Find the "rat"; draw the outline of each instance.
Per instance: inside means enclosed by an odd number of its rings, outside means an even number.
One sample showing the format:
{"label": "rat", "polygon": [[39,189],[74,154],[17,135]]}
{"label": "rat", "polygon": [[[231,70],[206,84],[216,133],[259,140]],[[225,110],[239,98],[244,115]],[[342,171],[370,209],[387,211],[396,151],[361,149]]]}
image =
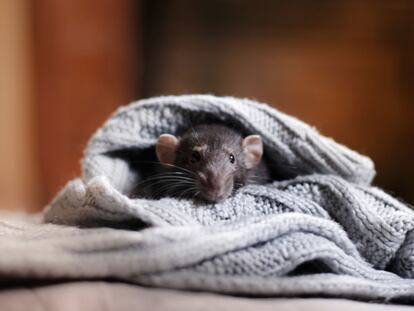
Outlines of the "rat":
{"label": "rat", "polygon": [[189,197],[212,203],[221,202],[230,196],[241,187],[248,184],[263,184],[271,181],[269,169],[263,159],[263,144],[260,135],[249,135],[245,137],[239,132],[227,126],[219,124],[203,124],[194,126],[187,130],[177,137],[171,134],[163,134],[158,137],[155,148],[156,156],[162,167],[159,173],[152,176],[148,179],[152,186],[152,197],[160,196],[170,196]]}

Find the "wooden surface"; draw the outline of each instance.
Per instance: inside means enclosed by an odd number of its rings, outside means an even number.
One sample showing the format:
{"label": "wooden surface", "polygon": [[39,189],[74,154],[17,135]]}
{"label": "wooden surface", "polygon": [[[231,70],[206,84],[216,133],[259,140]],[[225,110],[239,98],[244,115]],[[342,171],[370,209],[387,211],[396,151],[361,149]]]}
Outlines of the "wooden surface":
{"label": "wooden surface", "polygon": [[68,180],[79,175],[82,151],[90,136],[117,107],[138,98],[164,94],[207,93],[253,98],[266,102],[315,126],[323,133],[373,158],[378,171],[376,183],[409,202],[414,203],[414,147],[411,143],[414,131],[414,0],[265,1],[229,0],[194,1],[190,0],[26,0],[2,0],[0,4],[0,202],[1,206],[28,206],[38,209],[49,201]]}
{"label": "wooden surface", "polygon": [[32,82],[31,53],[32,49],[30,31],[30,3],[24,0],[1,0],[0,5],[0,208],[15,210],[38,204],[38,171],[37,164],[34,127],[33,119]]}
{"label": "wooden surface", "polygon": [[137,98],[139,92],[138,83],[140,79],[138,74],[140,55],[137,47],[140,41],[140,34],[138,30],[138,13],[137,2],[133,0],[90,0],[86,1],[80,0],[63,1],[49,0],[34,0],[34,34],[36,53],[36,94],[40,166],[43,187],[42,200],[46,202],[70,179],[80,174],[80,160],[84,146],[91,135],[116,108]]}

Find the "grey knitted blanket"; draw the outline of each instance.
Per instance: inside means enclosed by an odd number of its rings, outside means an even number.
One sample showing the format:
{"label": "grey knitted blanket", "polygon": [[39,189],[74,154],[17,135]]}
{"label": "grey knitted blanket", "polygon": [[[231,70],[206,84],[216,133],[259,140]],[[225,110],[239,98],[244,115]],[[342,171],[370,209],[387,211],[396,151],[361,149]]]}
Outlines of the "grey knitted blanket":
{"label": "grey knitted blanket", "polygon": [[[256,296],[331,296],[386,301],[411,300],[414,296],[414,213],[410,208],[370,184],[375,173],[371,160],[321,135],[314,129],[296,119],[255,101],[226,97],[194,95],[190,96],[162,97],[143,100],[121,108],[95,133],[86,149],[82,164],[83,177],[69,182],[43,213],[43,223],[6,220],[0,221],[0,275],[12,278],[51,279],[117,279],[146,285]],[[173,133],[192,124],[214,121],[235,125],[247,134],[254,133],[262,136],[267,157],[284,178],[267,185],[251,185],[241,188],[234,196],[219,204],[206,204],[172,198],[157,200],[133,199],[128,195],[141,178],[145,164],[137,165],[128,154],[152,147],[161,133]]]}

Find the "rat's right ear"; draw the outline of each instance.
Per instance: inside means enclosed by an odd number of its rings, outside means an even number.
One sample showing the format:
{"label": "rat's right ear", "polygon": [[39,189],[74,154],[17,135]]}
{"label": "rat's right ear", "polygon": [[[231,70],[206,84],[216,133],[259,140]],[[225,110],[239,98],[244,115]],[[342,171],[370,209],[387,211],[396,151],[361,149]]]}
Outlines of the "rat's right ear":
{"label": "rat's right ear", "polygon": [[162,164],[169,165],[173,165],[175,160],[177,148],[179,143],[178,139],[174,136],[169,134],[163,134],[159,136],[159,137],[156,144],[156,154],[158,159]]}
{"label": "rat's right ear", "polygon": [[243,139],[242,144],[243,151],[245,156],[245,160],[244,160],[246,168],[250,169],[258,165],[261,160],[263,153],[263,145],[261,137],[258,135],[249,135]]}

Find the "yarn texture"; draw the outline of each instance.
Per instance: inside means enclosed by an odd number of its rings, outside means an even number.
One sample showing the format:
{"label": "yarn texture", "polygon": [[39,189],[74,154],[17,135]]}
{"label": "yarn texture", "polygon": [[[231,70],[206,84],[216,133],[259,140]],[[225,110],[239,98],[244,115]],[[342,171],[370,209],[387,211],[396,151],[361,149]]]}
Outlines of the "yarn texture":
{"label": "yarn texture", "polygon": [[[371,185],[375,170],[371,160],[324,136],[308,125],[292,117],[252,100],[205,95],[162,96],[139,101],[118,109],[92,137],[86,149],[82,163],[83,176],[69,182],[45,210],[41,223],[3,219],[0,224],[0,275],[38,280],[67,278],[72,279],[94,279],[111,278],[146,285],[254,296],[318,296],[343,297],[382,301],[414,301],[414,212],[410,207]],[[210,204],[175,198],[152,200],[131,197],[130,193],[142,177],[141,167],[125,154],[153,147],[159,134],[174,133],[189,126],[208,122],[230,124],[246,134],[260,134],[263,140],[267,159],[283,178],[268,185],[246,185],[222,203]]]}

